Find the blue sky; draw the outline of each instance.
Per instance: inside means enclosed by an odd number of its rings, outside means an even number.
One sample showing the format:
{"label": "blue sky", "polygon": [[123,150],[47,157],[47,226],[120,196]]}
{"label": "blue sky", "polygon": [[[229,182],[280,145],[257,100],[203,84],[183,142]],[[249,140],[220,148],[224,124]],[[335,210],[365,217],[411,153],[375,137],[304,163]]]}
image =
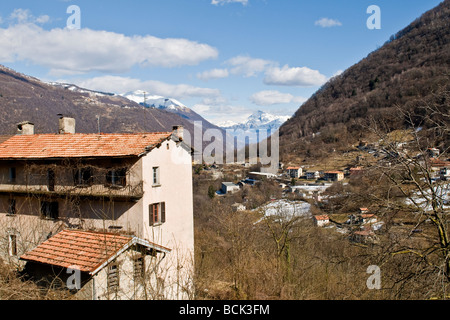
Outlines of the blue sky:
{"label": "blue sky", "polygon": [[[123,1],[17,0],[0,2],[0,63],[17,71],[48,81],[70,82],[91,89],[123,94],[129,91],[144,90],[150,95],[158,95],[179,100],[212,122],[241,121],[258,109],[279,115],[291,115],[318,89],[330,78],[356,63],[381,46],[394,34],[425,12],[440,4],[440,0],[318,0],[314,1],[292,0],[178,0]],[[373,15],[366,10],[373,4],[380,8],[381,29],[368,29],[366,22]],[[67,13],[67,8],[75,4],[80,10],[80,29],[72,30],[66,27],[71,13]]]}

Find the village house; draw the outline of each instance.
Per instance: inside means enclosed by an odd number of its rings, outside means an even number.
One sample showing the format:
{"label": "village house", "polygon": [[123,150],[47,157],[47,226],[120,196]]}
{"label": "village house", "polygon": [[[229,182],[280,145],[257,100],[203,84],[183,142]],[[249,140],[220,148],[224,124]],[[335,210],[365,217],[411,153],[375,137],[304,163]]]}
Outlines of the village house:
{"label": "village house", "polygon": [[440,174],[440,179],[444,181],[446,181],[450,180],[450,167],[443,167],[442,169],[441,167]]}
{"label": "village house", "polygon": [[432,171],[438,171],[438,172],[443,168],[450,167],[450,161],[443,160],[435,158],[431,158],[430,160],[429,158],[429,164],[431,168]]}
{"label": "village house", "polygon": [[[44,276],[46,271],[56,268],[68,268],[69,264],[81,266],[80,260],[95,259],[103,268],[81,268],[84,284],[89,285],[92,299],[111,299],[108,277],[100,276],[108,272],[114,273],[120,283],[113,298],[118,299],[137,299],[151,295],[158,298],[175,299],[187,299],[187,291],[182,288],[189,288],[193,270],[194,233],[193,228],[192,168],[191,149],[183,141],[183,127],[177,127],[171,132],[127,134],[75,134],[75,118],[61,117],[59,121],[59,134],[34,134],[34,125],[26,121],[18,125],[18,134],[0,139],[0,255],[3,260],[18,267],[23,267],[32,274]],[[133,270],[130,255],[137,258],[144,267],[149,283],[144,286],[139,278],[132,284],[124,280]],[[79,247],[84,238],[94,241],[111,238],[110,245],[98,250],[109,252],[104,255],[83,250]],[[64,255],[69,252],[80,259],[75,261]],[[63,242],[66,252],[61,252],[57,249]],[[71,243],[64,243],[67,236],[72,238]],[[56,261],[67,261],[64,265]]]}
{"label": "village house", "polygon": [[327,215],[316,215],[312,217],[314,218],[313,219],[314,225],[319,227],[323,227],[329,224],[330,223],[329,216]]}
{"label": "village house", "polygon": [[277,177],[276,174],[259,172],[251,172],[249,173],[248,174],[248,178],[252,180],[257,180],[259,181],[264,180],[273,179]]}
{"label": "village house", "polygon": [[357,230],[359,231],[355,231],[350,234],[350,241],[358,243],[367,244],[373,244],[378,242],[378,239],[375,233],[371,230]]}
{"label": "village house", "polygon": [[240,190],[240,189],[239,185],[231,182],[223,182],[220,190],[220,194],[227,194],[234,193]]}
{"label": "village house", "polygon": [[325,174],[325,178],[326,180],[335,182],[338,181],[342,181],[344,178],[344,172],[340,171],[326,171]]}
{"label": "village house", "polygon": [[359,213],[360,215],[365,214],[367,214],[369,211],[369,209],[364,207],[363,208],[359,208]]}
{"label": "village house", "polygon": [[435,148],[428,148],[427,151],[428,156],[431,158],[438,158],[440,154],[440,153],[439,149]]}
{"label": "village house", "polygon": [[291,166],[286,169],[287,175],[292,178],[299,178],[303,175],[303,171],[301,167],[295,167]]}
{"label": "village house", "polygon": [[349,169],[349,175],[352,176],[360,175],[363,172],[363,168],[361,167],[353,167]]}
{"label": "village house", "polygon": [[236,212],[245,211],[246,209],[245,205],[244,205],[240,203],[235,203],[231,206],[233,211]]}
{"label": "village house", "polygon": [[308,171],[305,173],[306,179],[311,180],[316,180],[320,178],[320,174],[319,171]]}

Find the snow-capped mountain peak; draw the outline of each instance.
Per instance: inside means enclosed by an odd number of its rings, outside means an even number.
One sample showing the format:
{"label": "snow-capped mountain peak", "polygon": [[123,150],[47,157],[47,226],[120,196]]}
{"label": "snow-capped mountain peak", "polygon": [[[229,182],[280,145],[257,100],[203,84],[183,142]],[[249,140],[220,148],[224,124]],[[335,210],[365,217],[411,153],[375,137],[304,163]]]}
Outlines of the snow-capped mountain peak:
{"label": "snow-capped mountain peak", "polygon": [[145,106],[154,108],[170,110],[179,110],[184,111],[188,108],[184,104],[177,100],[172,98],[166,98],[161,96],[155,95],[151,95],[146,92],[142,90],[138,90],[126,93],[120,95],[128,99]]}
{"label": "snow-capped mountain peak", "polygon": [[269,129],[276,130],[285,122],[291,117],[287,116],[279,116],[275,115],[259,110],[247,118],[244,122],[236,124],[229,124],[226,122],[222,123],[221,127],[225,129],[240,129],[244,130],[259,129]]}

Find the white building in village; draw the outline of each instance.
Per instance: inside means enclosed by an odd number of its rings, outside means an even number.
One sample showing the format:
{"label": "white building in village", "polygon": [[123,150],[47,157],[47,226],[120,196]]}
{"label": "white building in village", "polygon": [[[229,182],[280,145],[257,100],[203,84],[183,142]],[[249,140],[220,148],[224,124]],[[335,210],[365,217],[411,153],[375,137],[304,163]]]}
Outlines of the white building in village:
{"label": "white building in village", "polygon": [[193,257],[194,245],[192,172],[191,150],[183,141],[182,127],[174,127],[174,132],[127,134],[75,134],[75,119],[61,117],[59,134],[34,134],[33,124],[26,122],[19,124],[17,135],[0,138],[0,259],[26,270],[36,279],[53,281],[55,270],[60,270],[61,283],[65,285],[68,275],[67,270],[78,270],[81,284],[78,294],[87,299],[188,299],[194,265]]}

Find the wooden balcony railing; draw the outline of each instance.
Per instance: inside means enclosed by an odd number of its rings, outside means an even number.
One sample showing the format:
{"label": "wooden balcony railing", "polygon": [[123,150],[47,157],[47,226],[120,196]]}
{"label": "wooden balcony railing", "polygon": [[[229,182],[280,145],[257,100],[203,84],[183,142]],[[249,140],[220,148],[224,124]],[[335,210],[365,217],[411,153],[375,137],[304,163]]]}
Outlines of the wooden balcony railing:
{"label": "wooden balcony railing", "polygon": [[143,187],[143,181],[136,183],[129,183],[125,186],[117,185],[100,185],[102,184],[70,186],[65,186],[55,185],[54,188],[50,188],[46,185],[30,185],[8,184],[0,184],[0,193],[12,193],[32,195],[44,195],[64,197],[79,197],[104,198],[137,200],[143,197],[144,192]]}

